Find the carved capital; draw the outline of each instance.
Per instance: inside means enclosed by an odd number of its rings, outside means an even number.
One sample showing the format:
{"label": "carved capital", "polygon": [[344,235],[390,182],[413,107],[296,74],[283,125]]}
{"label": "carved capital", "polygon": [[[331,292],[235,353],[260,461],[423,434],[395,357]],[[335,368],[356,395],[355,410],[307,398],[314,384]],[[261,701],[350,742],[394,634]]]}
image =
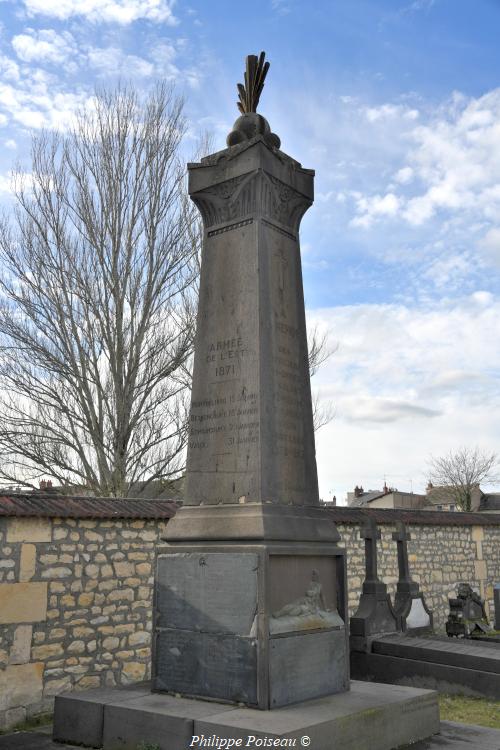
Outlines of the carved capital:
{"label": "carved capital", "polygon": [[310,199],[279,179],[261,169],[224,181],[190,195],[199,208],[206,229],[216,226],[236,222],[250,216],[254,218],[264,217],[287,227],[295,234],[298,230],[302,216],[312,203]]}

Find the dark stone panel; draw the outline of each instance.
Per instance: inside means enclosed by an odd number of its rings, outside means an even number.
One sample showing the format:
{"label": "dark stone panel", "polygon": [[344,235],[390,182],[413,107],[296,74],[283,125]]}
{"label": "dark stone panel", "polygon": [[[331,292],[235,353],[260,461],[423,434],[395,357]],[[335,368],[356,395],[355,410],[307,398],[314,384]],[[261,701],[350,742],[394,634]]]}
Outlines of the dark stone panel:
{"label": "dark stone panel", "polygon": [[272,638],[270,642],[270,702],[271,708],[343,691],[347,689],[347,651],[345,629],[340,630]]}
{"label": "dark stone panel", "polygon": [[443,693],[455,693],[500,700],[500,674],[495,674],[477,669],[469,669],[426,661],[418,661],[414,659],[400,658],[371,653],[351,652],[351,678],[356,679],[403,685],[413,687],[433,689]]}
{"label": "dark stone panel", "polygon": [[474,644],[467,641],[451,639],[448,643],[440,641],[433,642],[432,639],[417,638],[397,639],[388,638],[373,641],[372,646],[373,653],[403,658],[449,665],[472,670],[478,670],[500,674],[500,649],[484,648],[482,644]]}
{"label": "dark stone panel", "polygon": [[108,706],[106,710],[106,717],[103,736],[103,750],[136,750],[141,742],[150,742],[159,745],[159,750],[169,750],[173,747],[188,747],[193,734],[193,719],[174,716],[166,716],[161,713],[148,712],[131,709],[125,706]]}
{"label": "dark stone panel", "polygon": [[204,552],[174,553],[159,556],[156,594],[157,626],[161,628],[174,628],[215,633],[231,633],[249,637],[257,609],[257,578],[259,559],[256,553]]}
{"label": "dark stone panel", "polygon": [[208,696],[212,698],[251,704],[257,704],[257,642],[253,639],[230,635],[199,633],[192,631],[163,629],[155,634],[155,652],[156,656],[154,689],[158,691],[167,691],[189,695]]}
{"label": "dark stone panel", "polygon": [[[101,747],[104,717],[104,705],[116,697],[116,690],[110,689],[89,690],[84,693],[69,693],[56,696],[54,708],[53,739],[60,742],[64,741],[87,745],[93,747]],[[127,688],[123,688],[121,692],[123,703],[145,695],[150,692],[149,683],[143,683]]]}

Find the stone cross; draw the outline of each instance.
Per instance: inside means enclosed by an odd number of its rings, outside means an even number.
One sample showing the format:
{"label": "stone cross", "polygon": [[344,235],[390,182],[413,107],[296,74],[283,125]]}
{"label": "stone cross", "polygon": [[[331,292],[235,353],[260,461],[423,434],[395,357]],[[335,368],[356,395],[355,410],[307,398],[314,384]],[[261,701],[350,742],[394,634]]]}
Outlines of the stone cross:
{"label": "stone cross", "polygon": [[369,518],[364,523],[360,530],[360,537],[365,540],[365,559],[366,581],[379,581],[377,569],[377,540],[381,538],[381,532],[377,527],[373,518]]}
{"label": "stone cross", "polygon": [[401,521],[397,521],[396,526],[396,530],[392,535],[392,539],[397,542],[399,577],[399,581],[411,582],[411,578],[409,570],[407,543],[411,538],[410,534],[406,529],[405,524]]}

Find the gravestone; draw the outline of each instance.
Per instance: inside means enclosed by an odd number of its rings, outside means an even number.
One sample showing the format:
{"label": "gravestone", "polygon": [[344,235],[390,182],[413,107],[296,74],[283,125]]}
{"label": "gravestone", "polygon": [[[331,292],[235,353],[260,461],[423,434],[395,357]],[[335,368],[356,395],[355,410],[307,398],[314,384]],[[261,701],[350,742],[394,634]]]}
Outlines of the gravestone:
{"label": "gravestone", "polygon": [[460,583],[458,588],[457,597],[449,599],[450,610],[446,624],[446,632],[449,637],[463,637],[467,638],[472,637],[475,633],[480,634],[492,631],[487,618],[484,602],[478,594],[474,592],[470,585],[466,583]]}
{"label": "gravestone", "polygon": [[397,521],[397,529],[392,536],[393,540],[397,542],[399,580],[397,584],[394,606],[395,614],[400,617],[402,630],[409,633],[417,633],[432,632],[433,623],[432,614],[427,606],[423,595],[419,590],[419,584],[410,577],[407,542],[412,538],[403,522]]}
{"label": "gravestone", "polygon": [[263,55],[248,57],[244,86],[239,85],[241,114],[228,137],[228,148],[189,166],[189,194],[200,210],[204,229],[184,504],[166,528],[167,545],[159,551],[156,575],[153,678],[154,690],[235,702],[265,709],[348,690],[348,661],[345,558],[335,526],[319,503],[299,240],[300,220],[313,201],[313,173],[279,150],[280,142],[265,119],[255,111],[268,67]]}
{"label": "gravestone", "polygon": [[351,649],[364,651],[369,650],[370,641],[374,636],[385,633],[397,632],[400,628],[400,619],[394,610],[388,593],[386,584],[379,580],[377,566],[377,542],[380,538],[381,534],[373,518],[369,517],[365,521],[360,530],[360,535],[365,541],[365,578],[363,585],[358,608],[350,621],[350,637]]}

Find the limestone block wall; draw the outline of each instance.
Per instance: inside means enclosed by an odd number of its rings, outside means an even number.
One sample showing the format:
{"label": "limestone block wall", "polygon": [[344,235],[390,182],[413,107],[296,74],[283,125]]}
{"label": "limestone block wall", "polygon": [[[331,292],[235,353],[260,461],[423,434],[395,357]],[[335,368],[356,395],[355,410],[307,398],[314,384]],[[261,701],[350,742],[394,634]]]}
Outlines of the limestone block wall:
{"label": "limestone block wall", "polygon": [[150,673],[151,624],[154,550],[164,531],[166,521],[157,519],[109,519],[0,517],[0,728],[7,728],[34,714],[50,710],[55,694],[67,690],[81,690],[102,686],[124,685],[147,678]]}
{"label": "limestone block wall", "polygon": [[[500,581],[500,522],[495,525],[466,524],[462,525],[447,525],[444,519],[439,523],[408,523],[407,527],[412,537],[408,544],[408,549],[411,575],[419,583],[429,608],[433,611],[436,630],[443,632],[449,609],[448,598],[456,596],[458,583],[467,581],[485,600],[490,621],[494,621],[493,584]],[[337,524],[341,537],[341,546],[346,546],[348,577],[348,592],[349,610],[351,617],[356,610],[364,577],[364,540],[360,538],[358,521],[343,522]],[[378,575],[388,586],[389,594],[394,595],[398,578],[397,547],[391,536],[395,529],[394,523],[384,522],[378,524],[381,534],[378,550]],[[394,521],[398,511],[385,511],[394,515]],[[349,511],[343,511],[342,516],[346,516]]]}
{"label": "limestone block wall", "polygon": [[[82,500],[71,518],[50,513],[50,503],[72,505],[72,498],[50,501],[42,497],[37,507],[42,516],[12,515],[13,499],[0,497],[0,729],[8,728],[30,716],[51,709],[54,696],[60,692],[104,686],[125,685],[150,677],[153,576],[154,555],[174,506],[163,501],[146,501],[141,510],[139,501],[124,501]],[[435,616],[436,628],[443,630],[448,610],[448,597],[454,596],[459,582],[467,581],[486,599],[491,618],[493,614],[493,584],[500,581],[500,515],[456,514],[379,510],[373,512],[382,534],[378,555],[379,573],[393,595],[398,576],[396,546],[391,537],[397,518],[405,519],[412,537],[408,544],[412,576],[418,581]],[[331,511],[347,551],[350,614],[356,609],[364,576],[364,542],[358,535],[363,512],[339,508]],[[83,504],[92,505],[102,517],[81,517],[78,512]],[[27,497],[26,502],[17,501],[17,511],[34,512],[35,500]],[[117,517],[116,507],[128,509],[132,517]],[[4,501],[9,501],[7,514],[2,515]]]}

